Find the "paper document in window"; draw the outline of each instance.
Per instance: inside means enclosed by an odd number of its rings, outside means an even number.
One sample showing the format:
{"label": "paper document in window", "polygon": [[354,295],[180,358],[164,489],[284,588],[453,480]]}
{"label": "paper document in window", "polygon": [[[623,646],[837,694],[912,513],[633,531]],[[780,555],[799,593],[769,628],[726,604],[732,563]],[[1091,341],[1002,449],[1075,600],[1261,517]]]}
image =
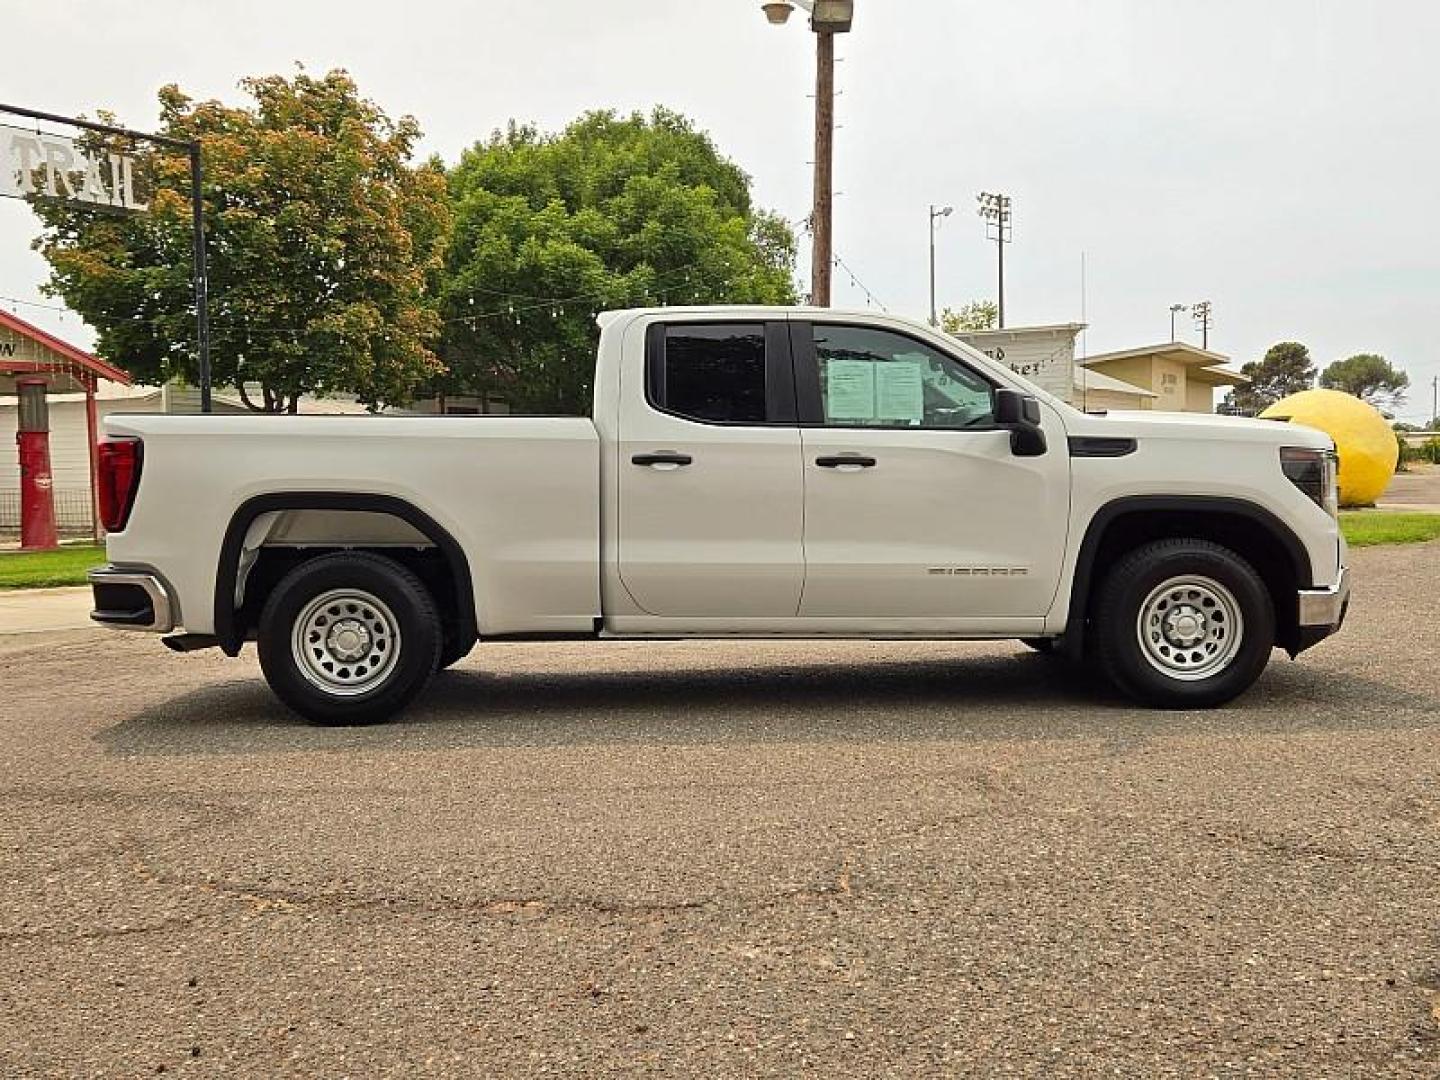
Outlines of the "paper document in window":
{"label": "paper document in window", "polygon": [[874,418],[876,404],[874,364],[867,361],[832,358],[826,363],[826,419],[869,420]]}
{"label": "paper document in window", "polygon": [[901,422],[916,425],[922,424],[924,417],[924,390],[921,365],[925,362],[924,358],[916,359],[898,357],[891,362],[875,365],[876,394],[876,419]]}

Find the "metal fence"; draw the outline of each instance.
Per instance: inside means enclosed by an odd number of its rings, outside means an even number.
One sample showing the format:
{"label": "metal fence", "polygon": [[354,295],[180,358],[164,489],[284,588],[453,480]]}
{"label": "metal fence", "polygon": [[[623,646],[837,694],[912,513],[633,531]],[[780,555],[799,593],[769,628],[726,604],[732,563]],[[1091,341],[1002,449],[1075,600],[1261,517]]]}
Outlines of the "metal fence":
{"label": "metal fence", "polygon": [[[61,532],[73,535],[89,535],[93,528],[91,494],[85,489],[64,489],[53,491],[57,527]],[[20,528],[20,492],[13,491],[0,491],[0,533],[18,533]]]}

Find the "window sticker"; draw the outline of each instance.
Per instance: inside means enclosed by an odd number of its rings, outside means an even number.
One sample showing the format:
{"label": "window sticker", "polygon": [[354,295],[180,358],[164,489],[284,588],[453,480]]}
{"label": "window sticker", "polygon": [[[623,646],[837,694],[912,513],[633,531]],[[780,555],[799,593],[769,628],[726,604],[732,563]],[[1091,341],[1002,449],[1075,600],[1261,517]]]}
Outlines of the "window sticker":
{"label": "window sticker", "polygon": [[897,357],[892,362],[874,365],[875,380],[876,418],[885,421],[898,421],[918,427],[924,420],[924,390],[922,378],[922,365],[926,358]]}
{"label": "window sticker", "polygon": [[832,358],[826,363],[826,410],[828,419],[857,420],[869,420],[875,418],[876,396],[874,369],[875,365],[867,361]]}

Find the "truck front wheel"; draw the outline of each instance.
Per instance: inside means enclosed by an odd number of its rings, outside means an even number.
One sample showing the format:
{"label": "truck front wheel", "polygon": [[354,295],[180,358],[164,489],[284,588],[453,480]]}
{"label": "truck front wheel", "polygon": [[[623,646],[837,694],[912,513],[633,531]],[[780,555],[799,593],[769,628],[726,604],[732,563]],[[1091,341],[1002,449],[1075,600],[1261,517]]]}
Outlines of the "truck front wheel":
{"label": "truck front wheel", "polygon": [[371,724],[388,720],[422,691],[436,671],[443,637],[439,615],[427,588],[409,570],[390,559],[367,553],[346,553],[319,557],[297,566],[274,588],[262,611],[257,639],[260,663],[268,683],[280,699],[311,722],[327,725]]}
{"label": "truck front wheel", "polygon": [[1226,703],[1250,687],[1267,664],[1275,637],[1275,613],[1268,589],[1254,569],[1236,553],[1220,545],[1200,539],[1167,539],[1146,544],[1127,554],[1112,567],[1101,586],[1095,611],[1094,633],[1098,659],[1107,677],[1124,693],[1161,708],[1206,708]]}

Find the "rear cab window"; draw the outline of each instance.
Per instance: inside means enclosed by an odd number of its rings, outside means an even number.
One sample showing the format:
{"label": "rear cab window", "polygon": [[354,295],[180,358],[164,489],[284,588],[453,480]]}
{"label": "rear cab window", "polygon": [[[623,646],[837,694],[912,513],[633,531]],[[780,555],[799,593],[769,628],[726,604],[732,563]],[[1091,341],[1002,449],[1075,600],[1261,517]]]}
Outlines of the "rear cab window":
{"label": "rear cab window", "polygon": [[696,323],[656,323],[649,328],[647,342],[647,398],[652,408],[686,419],[709,424],[756,425],[794,423],[793,382],[788,370],[789,352],[783,324],[741,321]]}

